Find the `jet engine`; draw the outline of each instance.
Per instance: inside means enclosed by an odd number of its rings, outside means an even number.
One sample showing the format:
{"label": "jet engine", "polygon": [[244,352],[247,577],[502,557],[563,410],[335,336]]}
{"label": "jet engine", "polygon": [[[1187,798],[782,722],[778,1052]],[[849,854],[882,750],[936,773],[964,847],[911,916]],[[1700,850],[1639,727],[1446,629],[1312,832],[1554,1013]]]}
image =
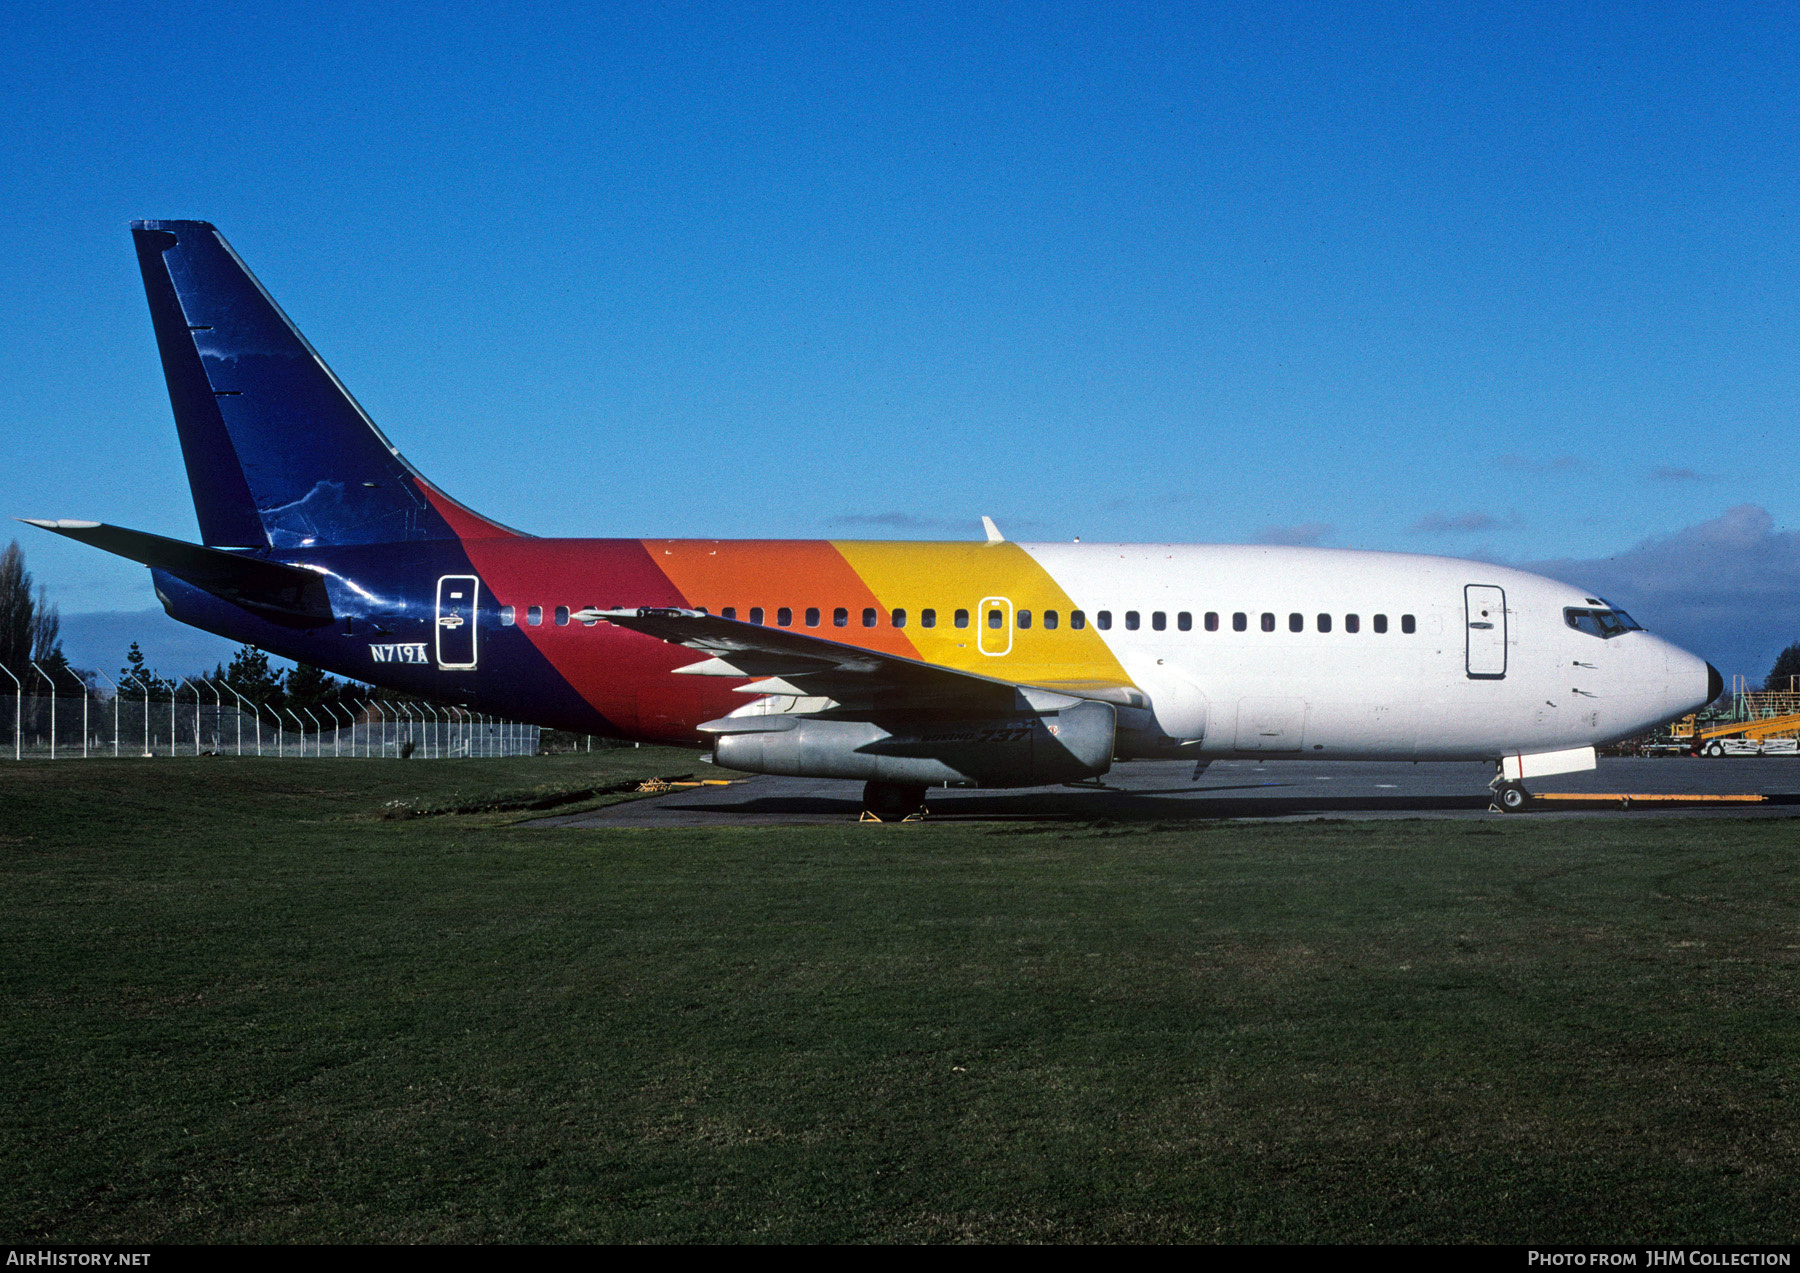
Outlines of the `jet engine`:
{"label": "jet engine", "polygon": [[699,731],[713,736],[715,763],[745,772],[848,779],[907,785],[957,784],[990,787],[1025,786],[1074,781],[1099,776],[1111,768],[1116,720],[1113,705],[1083,699],[1052,713],[1026,713],[978,719],[938,717],[842,718],[823,715],[751,715],[727,717],[702,724]]}

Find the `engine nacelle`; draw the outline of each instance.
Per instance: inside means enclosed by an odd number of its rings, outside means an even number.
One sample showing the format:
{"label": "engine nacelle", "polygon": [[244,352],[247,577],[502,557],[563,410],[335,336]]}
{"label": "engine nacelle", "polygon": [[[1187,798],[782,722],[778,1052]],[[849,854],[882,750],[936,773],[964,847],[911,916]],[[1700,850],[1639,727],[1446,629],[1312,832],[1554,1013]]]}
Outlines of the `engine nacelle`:
{"label": "engine nacelle", "polygon": [[1082,700],[1051,713],[1024,713],[981,719],[908,718],[878,721],[790,715],[731,716],[699,726],[714,737],[714,760],[723,766],[747,772],[927,785],[949,783],[992,787],[1027,786],[1073,781],[1099,776],[1111,768],[1116,716],[1111,704]]}

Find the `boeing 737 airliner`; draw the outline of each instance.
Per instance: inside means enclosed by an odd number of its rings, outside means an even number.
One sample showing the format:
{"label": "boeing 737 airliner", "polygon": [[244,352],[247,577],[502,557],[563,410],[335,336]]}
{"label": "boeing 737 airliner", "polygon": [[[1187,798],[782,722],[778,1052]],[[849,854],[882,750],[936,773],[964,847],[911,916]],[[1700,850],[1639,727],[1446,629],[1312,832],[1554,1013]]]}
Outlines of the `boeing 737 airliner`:
{"label": "boeing 737 airliner", "polygon": [[147,565],[166,612],[192,626],[357,679],[582,733],[709,747],[716,762],[741,771],[864,780],[867,807],[890,818],[919,809],[929,785],[1013,786],[1094,780],[1121,757],[1493,760],[1501,806],[1524,807],[1524,779],[1594,766],[1595,746],[1646,730],[1716,698],[1721,678],[1707,663],[1650,634],[1607,600],[1553,580],[1479,562],[1388,553],[1277,547],[1011,543],[989,523],[987,543],[538,539],[489,521],[438,490],[402,458],[210,223],[144,220],[132,229],[200,527],[200,545],[82,520],[33,523]]}

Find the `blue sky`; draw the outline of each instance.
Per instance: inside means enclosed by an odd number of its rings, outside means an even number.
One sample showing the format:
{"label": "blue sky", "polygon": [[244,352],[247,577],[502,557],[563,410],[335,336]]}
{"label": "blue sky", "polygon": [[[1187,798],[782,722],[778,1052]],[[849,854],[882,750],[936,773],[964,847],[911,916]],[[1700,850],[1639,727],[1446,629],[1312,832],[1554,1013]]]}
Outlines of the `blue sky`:
{"label": "blue sky", "polygon": [[[1561,564],[1719,663],[1757,676],[1800,631],[1796,304],[1800,290],[1800,12],[1780,6],[855,6],[194,6],[11,6],[0,17],[0,173],[13,248],[0,259],[0,512],[89,517],[191,538],[193,518],[125,224],[133,216],[214,220],[415,465],[465,502],[540,534],[962,537],[989,512],[1013,538],[1311,542]],[[144,571],[20,527],[29,562],[66,614],[132,612],[152,604]],[[1721,575],[1718,544],[1767,567]]]}

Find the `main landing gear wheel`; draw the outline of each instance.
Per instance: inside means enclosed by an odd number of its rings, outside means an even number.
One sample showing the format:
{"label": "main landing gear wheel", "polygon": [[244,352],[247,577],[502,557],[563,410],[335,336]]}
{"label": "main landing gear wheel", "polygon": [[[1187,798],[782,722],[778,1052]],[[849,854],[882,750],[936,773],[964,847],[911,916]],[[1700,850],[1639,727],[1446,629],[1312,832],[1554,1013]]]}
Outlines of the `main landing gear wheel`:
{"label": "main landing gear wheel", "polygon": [[863,799],[865,816],[881,822],[902,821],[909,817],[923,816],[926,791],[925,785],[900,784],[871,781],[865,784]]}
{"label": "main landing gear wheel", "polygon": [[1495,795],[1496,804],[1504,811],[1510,813],[1522,812],[1527,806],[1531,799],[1530,795],[1520,782],[1506,782],[1498,788]]}

